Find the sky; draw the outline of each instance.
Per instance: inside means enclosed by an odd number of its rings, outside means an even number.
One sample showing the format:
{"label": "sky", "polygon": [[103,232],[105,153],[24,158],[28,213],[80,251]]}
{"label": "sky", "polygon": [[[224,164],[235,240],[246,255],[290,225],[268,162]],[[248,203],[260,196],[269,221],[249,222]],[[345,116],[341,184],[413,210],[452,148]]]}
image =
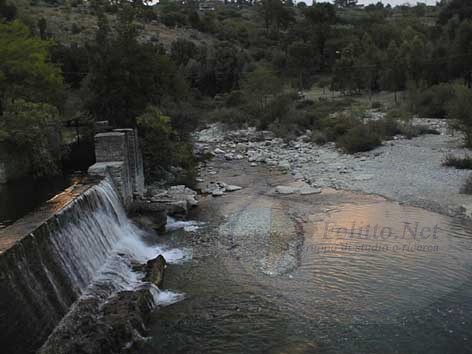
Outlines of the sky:
{"label": "sky", "polygon": [[[407,3],[414,5],[417,3],[415,2],[420,2],[425,3],[429,5],[434,5],[436,4],[436,0],[382,0],[380,1],[386,5],[391,4],[392,6],[397,5],[401,5]],[[359,0],[358,3],[366,5],[379,2],[379,0]],[[323,2],[323,0],[318,0],[318,2]],[[334,1],[330,1],[326,0],[325,2],[332,2]]]}

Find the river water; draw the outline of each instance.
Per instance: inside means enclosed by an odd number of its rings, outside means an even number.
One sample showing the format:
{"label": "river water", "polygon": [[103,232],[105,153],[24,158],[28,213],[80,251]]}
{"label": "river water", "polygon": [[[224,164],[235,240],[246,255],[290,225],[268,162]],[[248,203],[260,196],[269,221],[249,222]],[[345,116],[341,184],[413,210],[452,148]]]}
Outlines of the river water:
{"label": "river water", "polygon": [[281,181],[287,181],[287,177],[275,175],[261,177],[262,170],[254,173],[244,167],[237,171],[227,167],[217,177],[244,186],[242,191],[205,201],[194,219],[207,223],[198,227],[174,228],[166,235],[171,246],[192,249],[193,259],[182,264],[168,265],[164,288],[185,292],[185,300],[155,312],[151,326],[151,336],[144,353],[369,353],[471,353],[472,327],[472,226],[464,222],[416,208],[405,206],[379,198],[345,192],[325,191],[319,196],[277,196],[271,189]]}

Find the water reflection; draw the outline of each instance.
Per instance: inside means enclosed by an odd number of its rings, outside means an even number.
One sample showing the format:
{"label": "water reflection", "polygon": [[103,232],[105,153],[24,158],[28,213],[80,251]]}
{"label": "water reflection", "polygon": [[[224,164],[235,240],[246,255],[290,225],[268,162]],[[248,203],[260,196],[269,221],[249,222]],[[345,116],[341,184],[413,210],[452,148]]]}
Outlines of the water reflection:
{"label": "water reflection", "polygon": [[[472,228],[469,224],[433,213],[384,201],[376,201],[368,203],[344,204],[336,206],[326,213],[308,215],[303,224],[304,241],[301,249],[298,267],[287,273],[268,276],[245,264],[250,256],[260,259],[280,258],[287,249],[279,244],[287,237],[272,233],[285,225],[294,231],[276,204],[273,208],[247,208],[231,221],[232,234],[220,235],[223,243],[229,238],[238,243],[231,251],[235,257],[219,252],[215,254],[195,252],[192,263],[169,267],[166,277],[167,286],[184,291],[190,296],[184,301],[156,313],[152,331],[153,337],[144,353],[342,353],[350,354],[371,353],[457,354],[470,352],[469,343],[472,339]],[[244,242],[250,242],[265,250],[244,250]],[[177,243],[188,238],[174,237]],[[238,229],[245,225],[246,234]]]}

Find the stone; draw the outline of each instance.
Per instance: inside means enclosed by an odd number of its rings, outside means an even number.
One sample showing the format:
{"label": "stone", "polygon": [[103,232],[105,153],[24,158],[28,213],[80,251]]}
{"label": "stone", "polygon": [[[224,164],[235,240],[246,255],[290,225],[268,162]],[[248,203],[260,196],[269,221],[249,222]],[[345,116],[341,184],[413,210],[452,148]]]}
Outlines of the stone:
{"label": "stone", "polygon": [[286,170],[290,170],[291,166],[290,162],[287,160],[281,160],[283,161],[279,161],[278,164],[279,167]]}
{"label": "stone", "polygon": [[258,164],[254,162],[250,163],[250,166],[253,167],[259,166],[258,165]]}
{"label": "stone", "polygon": [[224,190],[222,189],[216,189],[214,190],[213,190],[211,194],[213,194],[211,195],[215,197],[219,196],[223,196],[224,194]]}
{"label": "stone", "polygon": [[144,280],[152,283],[158,287],[162,287],[164,276],[164,272],[167,264],[165,259],[161,254],[154,259],[150,260],[146,263],[145,272],[145,276]]}
{"label": "stone", "polygon": [[470,204],[466,204],[462,205],[459,209],[461,213],[462,214],[468,218],[472,218],[472,203]]}
{"label": "stone", "polygon": [[225,191],[228,192],[232,192],[237,191],[242,189],[242,187],[234,185],[228,185],[225,187]]}
{"label": "stone", "polygon": [[148,201],[139,200],[132,203],[130,207],[129,213],[131,218],[139,225],[146,228],[149,228],[160,231],[165,227],[167,220],[167,208],[165,204]]}
{"label": "stone", "polygon": [[225,159],[228,160],[233,160],[234,158],[234,154],[232,153],[226,153],[224,156]]}
{"label": "stone", "polygon": [[300,194],[303,195],[319,194],[321,193],[321,189],[319,188],[315,188],[307,186],[300,189]]}
{"label": "stone", "polygon": [[277,186],[275,190],[277,194],[278,193],[280,194],[287,195],[297,193],[299,192],[299,188],[292,187],[286,186]]}
{"label": "stone", "polygon": [[214,153],[218,155],[224,154],[227,153],[223,150],[219,148],[216,148],[214,151]]}
{"label": "stone", "polygon": [[372,179],[374,176],[370,174],[360,174],[355,176],[354,175],[354,180],[359,181],[366,181]]}

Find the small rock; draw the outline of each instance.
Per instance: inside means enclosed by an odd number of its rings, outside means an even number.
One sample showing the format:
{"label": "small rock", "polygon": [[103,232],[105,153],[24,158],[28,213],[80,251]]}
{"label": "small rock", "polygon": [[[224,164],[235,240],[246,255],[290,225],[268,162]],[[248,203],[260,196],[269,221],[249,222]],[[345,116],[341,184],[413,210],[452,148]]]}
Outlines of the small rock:
{"label": "small rock", "polygon": [[254,162],[253,161],[250,165],[251,167],[255,167],[259,165],[258,164]]}
{"label": "small rock", "polygon": [[321,193],[321,189],[320,188],[316,188],[310,187],[307,186],[300,189],[300,194],[303,195],[319,194]]}
{"label": "small rock", "polygon": [[212,191],[212,195],[216,197],[219,196],[223,196],[224,194],[224,190],[220,189],[216,189]]}
{"label": "small rock", "polygon": [[228,192],[232,192],[237,191],[242,189],[242,187],[234,185],[228,185],[225,187],[225,191]]}
{"label": "small rock", "polygon": [[373,178],[373,175],[369,174],[359,174],[361,175],[357,175],[353,177],[355,179],[353,180],[360,181],[365,181],[369,180]]}
{"label": "small rock", "polygon": [[299,189],[294,187],[284,186],[277,186],[275,190],[276,190],[277,193],[286,195],[291,194],[298,193],[299,191]]}
{"label": "small rock", "polygon": [[224,154],[227,153],[223,150],[219,148],[216,148],[214,151],[215,154]]}
{"label": "small rock", "polygon": [[145,269],[145,280],[150,282],[159,287],[161,287],[163,283],[164,273],[166,266],[166,262],[165,258],[161,255],[160,255],[155,258],[147,262]]}
{"label": "small rock", "polygon": [[291,166],[289,161],[287,160],[282,160],[284,161],[279,161],[278,164],[279,167],[286,170],[290,170]]}

